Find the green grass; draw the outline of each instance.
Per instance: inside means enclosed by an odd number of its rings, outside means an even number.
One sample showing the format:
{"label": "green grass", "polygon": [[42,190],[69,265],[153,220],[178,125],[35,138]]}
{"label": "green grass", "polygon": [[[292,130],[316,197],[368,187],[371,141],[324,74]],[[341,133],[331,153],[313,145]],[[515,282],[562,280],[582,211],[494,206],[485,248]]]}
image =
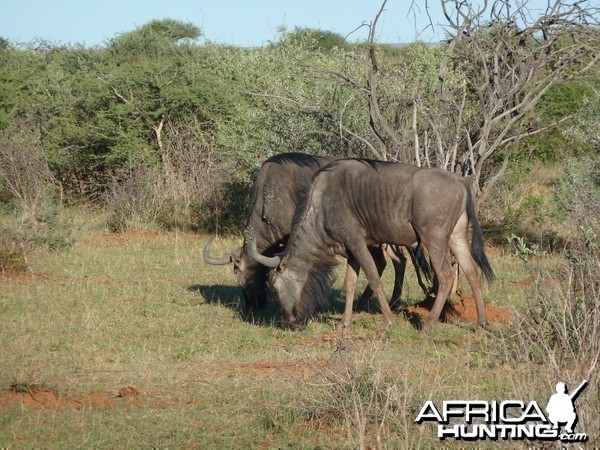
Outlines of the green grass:
{"label": "green grass", "polygon": [[[68,253],[40,253],[29,258],[31,273],[0,279],[0,349],[0,392],[0,447],[90,448],[175,447],[210,448],[352,448],[376,445],[378,437],[389,448],[426,448],[440,445],[431,427],[414,425],[414,418],[425,400],[510,398],[518,373],[534,374],[540,367],[512,367],[510,377],[486,351],[491,342],[485,335],[476,335],[470,323],[439,323],[427,337],[400,317],[382,337],[380,314],[358,313],[346,338],[337,334],[334,327],[343,310],[340,279],[336,284],[332,308],[303,331],[285,331],[276,327],[271,319],[255,322],[242,319],[236,279],[231,268],[204,265],[201,255],[206,238],[187,234],[130,233],[121,235],[95,233],[79,239]],[[514,282],[530,277],[524,267],[511,256],[496,251],[490,256],[499,280],[488,289],[486,299],[497,307],[521,306],[529,289]],[[17,385],[24,396],[29,386],[39,386],[67,400],[90,398],[92,394],[104,393],[110,401],[103,407],[38,407],[5,399]],[[414,303],[422,296],[409,266],[405,298]],[[366,424],[363,429],[353,420],[347,405],[363,402]],[[386,413],[379,405],[367,404],[372,392],[394,400]],[[134,386],[142,393],[132,401],[114,393],[127,386]],[[233,239],[215,242],[215,253],[234,247],[238,243]],[[390,270],[384,280],[391,291]],[[375,426],[385,416],[384,426]],[[461,443],[445,442],[452,447]]]}

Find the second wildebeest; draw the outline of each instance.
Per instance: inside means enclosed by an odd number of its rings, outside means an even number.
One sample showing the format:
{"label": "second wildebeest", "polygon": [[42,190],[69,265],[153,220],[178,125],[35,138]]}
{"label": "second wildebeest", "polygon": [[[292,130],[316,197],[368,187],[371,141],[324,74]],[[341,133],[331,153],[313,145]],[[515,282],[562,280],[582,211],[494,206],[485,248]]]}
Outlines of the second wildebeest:
{"label": "second wildebeest", "polygon": [[[346,159],[334,161],[315,174],[310,192],[296,220],[283,257],[264,258],[263,262],[276,269],[271,272],[270,280],[276,300],[281,306],[283,323],[291,326],[306,323],[318,305],[324,303],[328,284],[332,281],[331,268],[337,254],[349,258],[349,269],[346,274],[345,285],[347,298],[343,324],[349,325],[351,316],[351,294],[355,285],[359,267],[363,269],[370,285],[377,297],[386,323],[391,323],[393,319],[375,263],[368,250],[369,246],[383,243],[406,246],[421,242],[427,247],[438,284],[436,299],[429,317],[422,329],[428,330],[438,319],[452,286],[454,275],[449,259],[451,250],[470,283],[476,302],[479,326],[487,323],[481,283],[481,272],[491,281],[494,273],[485,254],[482,232],[475,213],[471,189],[471,181],[443,170],[422,168],[404,164],[367,160]],[[469,244],[469,225],[472,225],[472,237]]]}
{"label": "second wildebeest", "polygon": [[290,233],[295,209],[304,190],[314,174],[323,166],[337,159],[325,156],[321,157],[298,153],[284,153],[269,158],[263,163],[254,183],[251,208],[243,234],[244,238],[242,246],[223,257],[214,257],[210,255],[212,239],[207,242],[203,254],[205,262],[218,265],[232,263],[241,288],[245,303],[245,307],[248,312],[265,307],[267,299],[267,269],[250,255],[249,243],[253,240],[260,255],[271,256],[281,251],[281,246],[286,243]]}
{"label": "second wildebeest", "polygon": [[[284,153],[269,158],[263,163],[255,181],[251,209],[244,231],[243,245],[225,256],[215,257],[210,255],[212,239],[207,242],[203,254],[205,262],[212,264],[232,264],[242,290],[246,310],[250,312],[265,306],[267,297],[267,268],[256,260],[264,256],[270,257],[282,251],[282,246],[286,243],[291,231],[294,213],[302,197],[307,194],[313,176],[320,168],[339,158],[327,156],[315,156],[299,153]],[[406,259],[401,252],[395,252],[399,260],[393,260],[395,272],[394,300],[399,299],[402,288]],[[378,247],[369,248],[380,274],[386,263],[382,249]],[[426,275],[428,270],[427,263],[423,257],[418,261]],[[253,257],[249,246],[252,241],[256,244],[257,256]],[[361,297],[362,302],[371,295],[371,291],[368,287]]]}

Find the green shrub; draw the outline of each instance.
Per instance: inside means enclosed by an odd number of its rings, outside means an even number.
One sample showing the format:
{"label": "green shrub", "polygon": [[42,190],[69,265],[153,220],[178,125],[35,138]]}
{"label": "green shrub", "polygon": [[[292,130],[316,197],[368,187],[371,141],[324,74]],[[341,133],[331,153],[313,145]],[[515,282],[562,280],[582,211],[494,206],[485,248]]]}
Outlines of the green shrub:
{"label": "green shrub", "polygon": [[4,228],[4,226],[0,226],[0,274],[4,275],[21,273],[25,271],[27,267],[25,255],[22,247],[10,237],[9,233]]}
{"label": "green shrub", "polygon": [[600,158],[585,157],[578,159],[574,158],[568,161],[566,165],[564,174],[560,180],[556,193],[558,204],[568,215],[569,220],[577,224],[581,230],[589,229],[597,231],[600,226]]}
{"label": "green shrub", "polygon": [[60,197],[60,188],[49,168],[36,135],[25,130],[11,128],[0,131],[0,272],[20,272],[27,268],[27,253],[35,249],[42,248],[52,251],[68,249],[74,242],[73,225],[64,217]]}
{"label": "green shrub", "polygon": [[[530,250],[519,237],[514,236],[513,244],[531,270],[533,282],[525,309],[518,313],[510,331],[498,339],[500,349],[497,361],[512,367],[531,362],[544,365],[545,373],[551,381],[560,380],[567,376],[578,382],[585,379],[594,387],[598,381],[598,372],[595,368],[600,358],[600,243],[596,232],[600,215],[600,186],[598,174],[598,161],[583,159],[569,161],[559,184],[557,198],[569,221],[576,224],[576,235],[566,242],[562,254],[562,264],[549,266],[542,258],[530,261],[528,257]],[[597,389],[590,392],[585,402],[578,406],[578,415],[591,441],[599,439],[598,428],[594,426],[600,406],[600,393]]]}
{"label": "green shrub", "polygon": [[15,203],[9,211],[3,214],[3,234],[6,239],[15,243],[26,251],[41,248],[51,251],[59,251],[69,249],[74,244],[74,226],[70,220],[63,216],[63,208],[52,199],[44,199],[34,203],[20,202]]}
{"label": "green shrub", "polygon": [[118,232],[149,227],[166,230],[176,229],[192,231],[205,230],[233,231],[243,228],[250,192],[250,177],[244,175],[243,168],[223,160],[218,154],[214,143],[203,136],[194,134],[189,127],[169,131],[161,152],[161,164],[140,164],[132,167],[110,183],[105,194],[105,201],[109,211],[108,226],[111,231]]}

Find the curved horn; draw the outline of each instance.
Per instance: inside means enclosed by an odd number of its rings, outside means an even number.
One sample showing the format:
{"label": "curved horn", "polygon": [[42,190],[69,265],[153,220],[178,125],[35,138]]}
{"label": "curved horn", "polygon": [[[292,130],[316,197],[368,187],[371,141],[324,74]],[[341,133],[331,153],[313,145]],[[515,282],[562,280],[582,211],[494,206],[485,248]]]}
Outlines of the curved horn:
{"label": "curved horn", "polygon": [[203,253],[203,258],[206,263],[213,265],[224,265],[232,263],[232,259],[233,253],[227,256],[222,257],[218,258],[214,258],[210,256],[210,249],[212,242],[215,239],[211,237],[208,241],[204,248]]}
{"label": "curved horn", "polygon": [[251,255],[254,260],[265,266],[270,268],[274,268],[278,266],[281,260],[279,256],[269,257],[262,255],[257,251],[256,244],[255,240],[252,237],[250,246],[251,250]]}

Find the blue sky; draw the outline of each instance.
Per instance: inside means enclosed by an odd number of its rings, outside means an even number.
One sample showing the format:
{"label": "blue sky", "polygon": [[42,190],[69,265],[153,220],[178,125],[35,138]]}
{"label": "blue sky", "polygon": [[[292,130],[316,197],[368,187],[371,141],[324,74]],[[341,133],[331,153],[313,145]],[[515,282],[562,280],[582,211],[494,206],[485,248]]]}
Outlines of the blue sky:
{"label": "blue sky", "polygon": [[[333,31],[345,36],[362,24],[373,19],[381,4],[379,0],[110,0],[8,0],[0,9],[0,36],[14,43],[31,43],[38,38],[59,44],[82,44],[89,46],[101,45],[111,38],[121,33],[131,31],[154,19],[170,18],[193,23],[201,28],[206,39],[220,43],[247,47],[264,45],[277,38],[277,31],[282,25],[291,31],[295,26],[315,28]],[[390,0],[378,26],[378,41],[388,43],[411,42],[418,39],[425,41],[435,41],[443,37],[443,28],[423,30],[428,22],[423,10],[419,15],[420,19],[415,22],[413,13],[408,11],[409,0]],[[350,36],[349,40],[365,40],[368,34],[365,27]],[[431,11],[434,23],[442,22],[438,11]],[[438,2],[429,0],[431,4],[437,6]]]}

